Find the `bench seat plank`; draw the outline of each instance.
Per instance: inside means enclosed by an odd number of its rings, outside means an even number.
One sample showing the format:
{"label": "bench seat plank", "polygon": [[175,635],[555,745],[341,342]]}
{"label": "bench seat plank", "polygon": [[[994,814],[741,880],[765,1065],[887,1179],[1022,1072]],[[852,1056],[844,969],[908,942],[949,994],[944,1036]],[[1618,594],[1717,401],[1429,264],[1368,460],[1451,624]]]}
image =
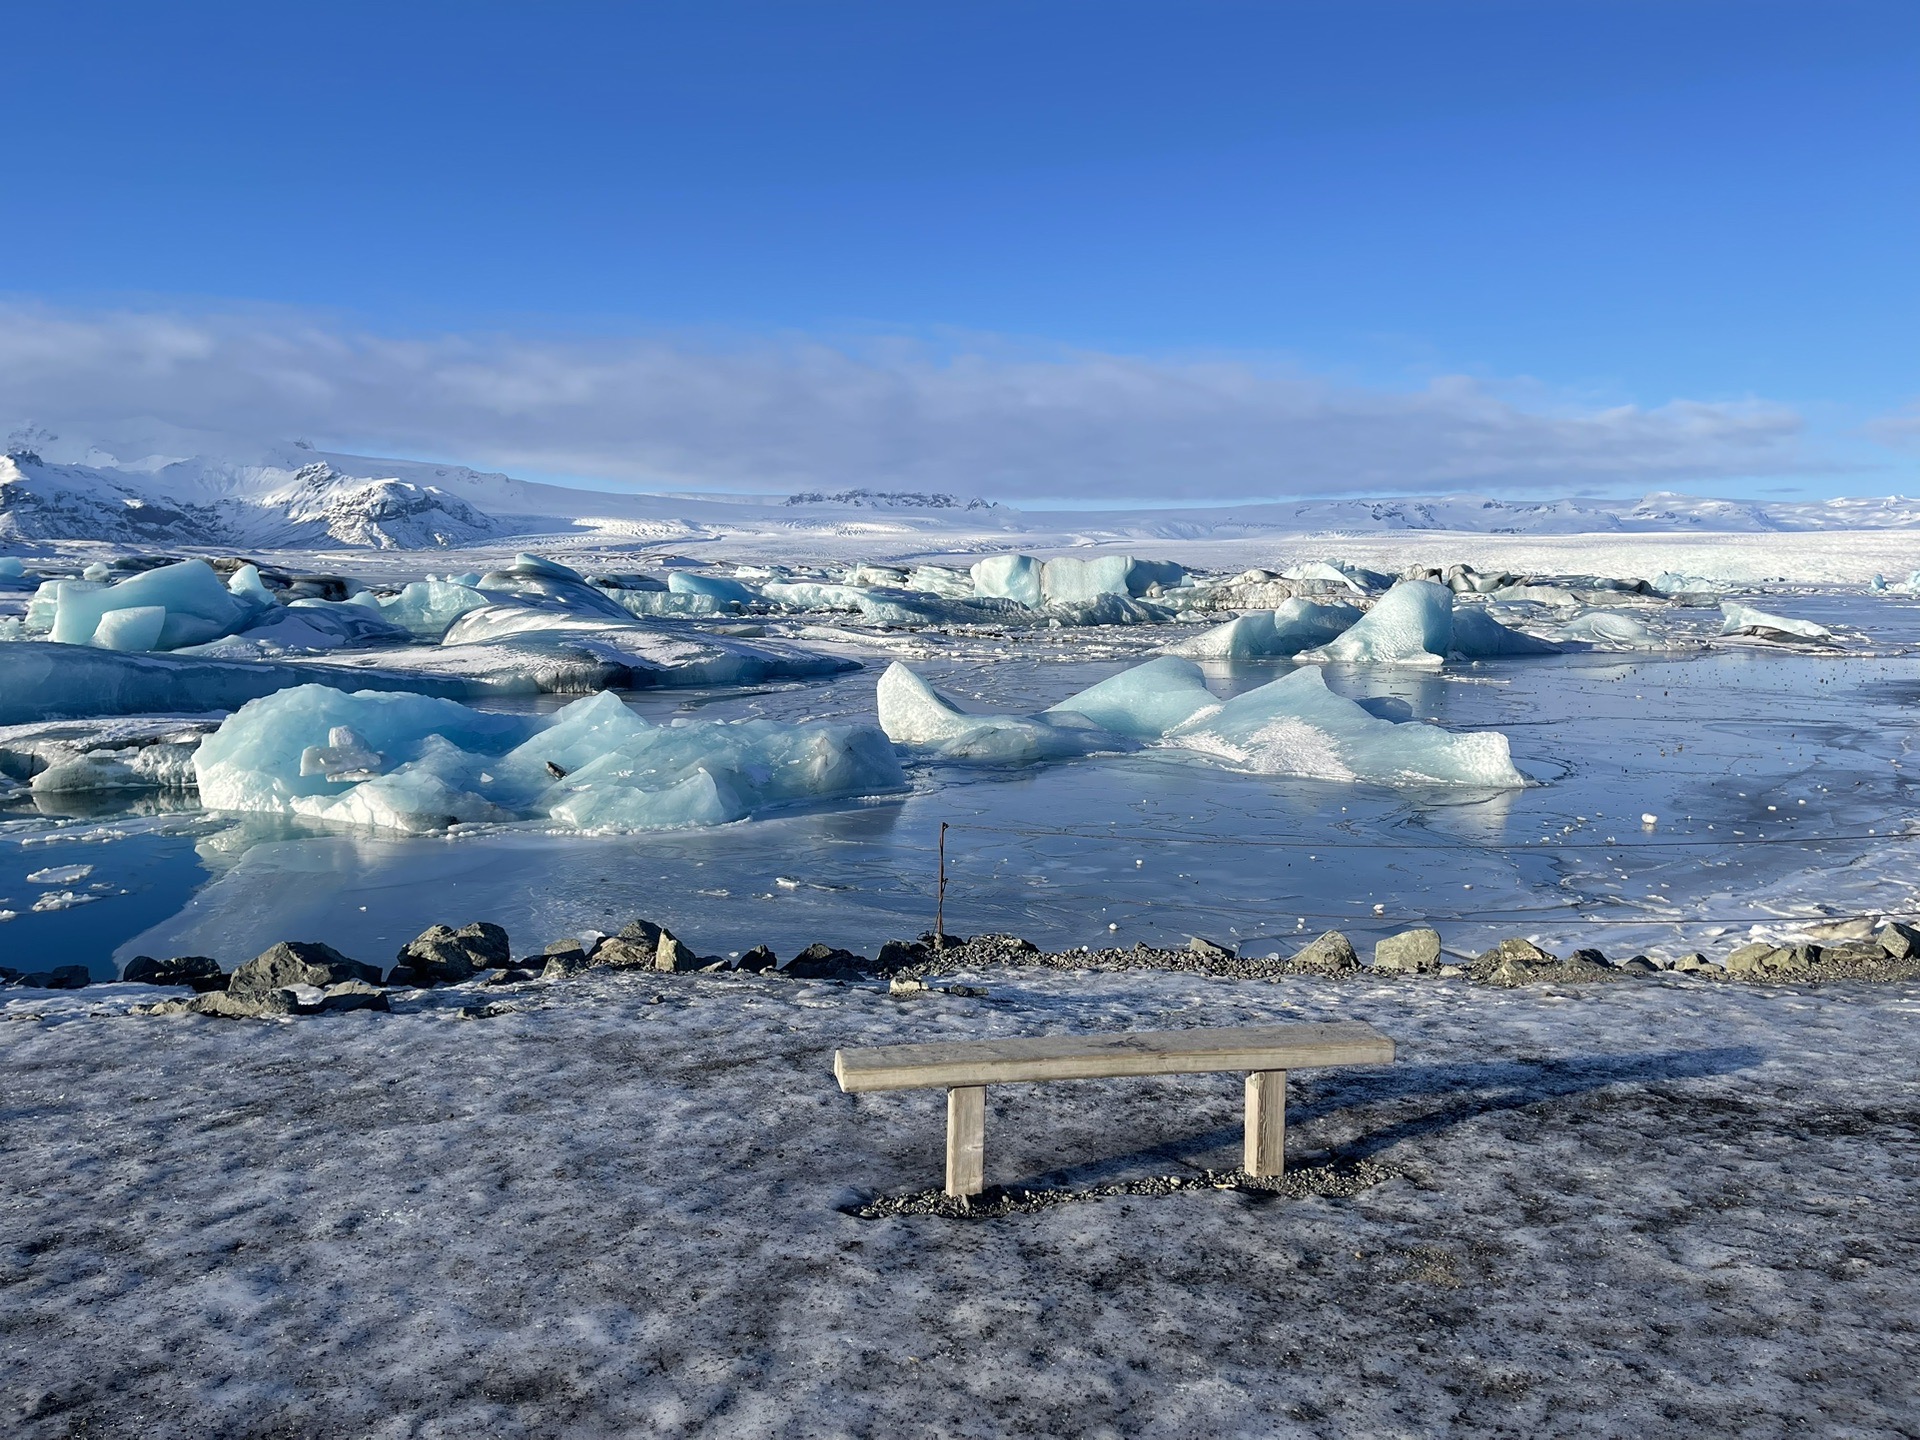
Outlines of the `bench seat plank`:
{"label": "bench seat plank", "polygon": [[1170,1031],[1048,1036],[969,1042],[946,1042],[839,1050],[834,1057],[834,1072],[843,1092],[984,1086],[988,1084],[1235,1071],[1277,1071],[1328,1066],[1386,1064],[1394,1059],[1394,1041],[1361,1021],[1247,1027],[1210,1027]]}

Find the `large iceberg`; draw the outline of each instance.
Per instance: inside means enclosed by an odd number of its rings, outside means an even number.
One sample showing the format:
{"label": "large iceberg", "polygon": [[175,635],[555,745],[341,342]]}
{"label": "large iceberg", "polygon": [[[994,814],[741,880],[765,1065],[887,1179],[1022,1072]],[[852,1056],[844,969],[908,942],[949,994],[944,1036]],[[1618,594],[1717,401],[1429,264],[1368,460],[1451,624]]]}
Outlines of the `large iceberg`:
{"label": "large iceberg", "polygon": [[1046,717],[1077,715],[1115,734],[1143,740],[1159,738],[1179,726],[1220,707],[1220,701],[1207,689],[1200,667],[1183,658],[1163,657],[1128,669],[1068,698],[1044,712]]}
{"label": "large iceberg", "polygon": [[905,779],[884,735],[867,725],[703,721],[654,726],[605,693],[578,701],[549,716],[499,715],[424,697],[299,687],[253,702],[231,716],[202,743],[195,762],[202,803],[210,809],[295,814],[350,825],[418,832],[471,822],[534,819],[580,830],[638,830],[727,823],[779,804],[898,791]]}
{"label": "large iceberg", "polygon": [[141,714],[192,714],[232,709],[284,687],[315,683],[354,690],[398,690],[438,696],[472,697],[487,693],[487,686],[461,676],[394,672],[386,668],[346,669],[332,665],[239,661],[159,654],[132,654],[34,641],[0,644],[0,726],[50,720]]}
{"label": "large iceberg", "polygon": [[1453,592],[1444,585],[1422,580],[1402,580],[1386,592],[1359,622],[1325,645],[1307,653],[1307,659],[1344,663],[1440,665],[1451,650],[1453,635]]}
{"label": "large iceberg", "polygon": [[157,567],[110,585],[86,580],[55,582],[48,637],[56,643],[97,646],[121,651],[169,649],[208,642],[237,630],[258,613],[263,603],[244,585],[237,595],[205,561],[194,559]]}
{"label": "large iceberg", "polygon": [[1185,568],[1174,562],[1147,561],[1123,554],[1084,560],[1069,556],[1046,562],[1042,571],[1042,590],[1045,601],[1074,604],[1094,601],[1105,595],[1138,598],[1149,593],[1154,586],[1177,586],[1186,575]]}
{"label": "large iceberg", "polygon": [[[376,597],[365,591],[345,603],[372,609],[389,623],[404,630],[416,639],[436,642],[441,640],[452,623],[465,613],[492,603],[487,596],[473,586],[431,578],[407,584],[396,595]],[[292,602],[296,606],[326,605],[331,602],[306,600]]]}
{"label": "large iceberg", "polygon": [[1451,653],[1470,659],[1525,655],[1561,654],[1561,646],[1503,625],[1478,606],[1454,606]]}
{"label": "large iceberg", "polygon": [[1287,658],[1311,648],[1328,643],[1360,621],[1365,613],[1357,607],[1339,603],[1318,604],[1304,599],[1294,598],[1283,601],[1275,610],[1242,615],[1169,648],[1169,654],[1195,659],[1237,660]]}
{"label": "large iceberg", "polygon": [[672,594],[704,596],[723,605],[750,605],[760,598],[752,589],[734,579],[674,569],[668,576],[668,589]]}
{"label": "large iceberg", "polygon": [[1043,601],[1042,582],[1044,563],[1034,557],[1017,554],[989,556],[975,563],[970,572],[976,594],[981,597],[1009,599],[1029,608],[1038,608]]}
{"label": "large iceberg", "polygon": [[1170,733],[1169,742],[1214,756],[1257,773],[1396,785],[1433,784],[1502,788],[1523,786],[1527,782],[1512,763],[1508,738],[1496,732],[1453,733],[1415,721],[1397,723],[1376,717],[1361,706],[1329,691],[1319,667],[1307,667],[1235,698]]}

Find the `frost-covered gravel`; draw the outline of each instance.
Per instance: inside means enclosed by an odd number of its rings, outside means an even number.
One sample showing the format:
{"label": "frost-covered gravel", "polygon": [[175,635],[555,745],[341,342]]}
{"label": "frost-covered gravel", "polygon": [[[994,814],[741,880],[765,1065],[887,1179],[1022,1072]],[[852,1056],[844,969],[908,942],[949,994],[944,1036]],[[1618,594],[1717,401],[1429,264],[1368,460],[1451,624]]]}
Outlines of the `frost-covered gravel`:
{"label": "frost-covered gravel", "polygon": [[[992,991],[985,1001],[796,982],[597,973],[563,984],[441,992],[379,1014],[274,1023],[126,1017],[138,987],[5,996],[0,1017],[0,1432],[12,1436],[515,1435],[1912,1435],[1920,1430],[1920,983],[1752,989],[1670,978],[1565,990],[1053,972],[996,968],[960,976]],[[1336,1016],[1368,1019],[1402,1042],[1390,1070],[1304,1072],[1292,1083],[1292,1159],[1378,1163],[1402,1175],[1345,1199],[1213,1191],[1117,1196],[983,1220],[857,1219],[840,1208],[938,1182],[943,1108],[938,1092],[843,1097],[828,1074],[837,1044]],[[988,1180],[1005,1185],[1082,1187],[1235,1163],[1238,1076],[1002,1087],[989,1092]],[[522,1008],[469,1021],[457,1009],[498,1002]]]}

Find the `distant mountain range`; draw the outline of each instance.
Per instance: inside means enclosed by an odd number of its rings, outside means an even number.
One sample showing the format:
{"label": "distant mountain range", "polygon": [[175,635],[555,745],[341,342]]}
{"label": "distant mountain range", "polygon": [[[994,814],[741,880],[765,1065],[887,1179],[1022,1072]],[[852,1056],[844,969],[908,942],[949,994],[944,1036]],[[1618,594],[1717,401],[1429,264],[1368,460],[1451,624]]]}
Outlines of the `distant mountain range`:
{"label": "distant mountain range", "polygon": [[1415,531],[1555,535],[1598,533],[1729,533],[1920,529],[1920,502],[1899,497],[1761,503],[1656,493],[1636,502],[1561,500],[1533,503],[1475,497],[1310,500],[1232,506],[1090,511],[1025,511],[950,495],[856,490],[771,497],[611,493],[540,484],[462,466],[386,460],[317,451],[302,444],[249,448],[244,458],[147,456],[132,462],[93,449],[57,457],[19,443],[0,460],[0,544],[91,539],[132,546],[217,545],[257,548],[448,549],[525,534],[618,540],[722,539],[734,534],[912,535],[1010,547],[1024,535],[1057,543],[1124,543],[1130,540],[1241,539],[1300,533],[1367,535]]}

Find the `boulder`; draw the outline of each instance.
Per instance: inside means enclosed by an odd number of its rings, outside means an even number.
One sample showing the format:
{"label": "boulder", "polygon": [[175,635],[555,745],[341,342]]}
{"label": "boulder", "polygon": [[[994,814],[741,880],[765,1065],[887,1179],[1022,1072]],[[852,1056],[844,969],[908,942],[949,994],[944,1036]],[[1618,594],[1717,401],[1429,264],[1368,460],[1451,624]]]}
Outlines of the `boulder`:
{"label": "boulder", "polygon": [[1441,937],[1435,929],[1422,927],[1413,929],[1382,939],[1375,944],[1373,967],[1375,971],[1390,974],[1425,974],[1439,969],[1442,950]]}
{"label": "boulder", "polygon": [[254,995],[278,990],[288,985],[305,984],[323,988],[355,979],[377,985],[383,976],[377,968],[352,960],[325,944],[310,942],[281,942],[237,968],[229,979],[228,991],[235,996]]}
{"label": "boulder", "polygon": [[1911,959],[1920,956],[1920,929],[1898,921],[1889,921],[1875,936],[1884,953],[1896,959]]}
{"label": "boulder", "polygon": [[654,969],[658,943],[644,943],[617,935],[601,941],[592,954],[592,963],[617,968]]}
{"label": "boulder", "polygon": [[1636,955],[1620,963],[1617,968],[1625,972],[1635,974],[1660,974],[1660,967],[1645,955]]}
{"label": "boulder", "polygon": [[206,956],[183,956],[162,960],[146,956],[137,956],[126,965],[121,978],[124,982],[153,985],[189,987],[199,992],[225,988],[229,980],[217,961]]}
{"label": "boulder", "polygon": [[1768,967],[1767,963],[1776,952],[1777,947],[1768,942],[1754,942],[1739,947],[1727,955],[1723,963],[1729,975],[1749,975],[1762,973]]}
{"label": "boulder", "polygon": [[874,967],[882,973],[889,973],[931,961],[934,953],[928,946],[920,942],[890,940],[881,945]]}
{"label": "boulder", "polygon": [[686,973],[708,969],[718,963],[713,957],[702,957],[695,954],[693,950],[669,931],[663,929],[655,952],[654,969],[661,972]]}
{"label": "boulder", "polygon": [[785,966],[782,973],[793,978],[822,979],[859,979],[864,977],[871,967],[866,957],[817,942],[801,952]]}
{"label": "boulder", "polygon": [[1291,963],[1295,969],[1312,973],[1330,975],[1344,974],[1360,969],[1360,962],[1352,944],[1342,931],[1328,930],[1294,954]]}
{"label": "boulder", "polygon": [[1712,964],[1705,955],[1698,952],[1694,952],[1680,957],[1674,961],[1671,967],[1676,973],[1696,973],[1709,969]]}
{"label": "boulder", "polygon": [[651,950],[657,946],[664,931],[660,926],[644,919],[636,919],[628,924],[614,937]]}
{"label": "boulder", "polygon": [[1879,963],[1887,959],[1887,953],[1878,940],[1851,940],[1822,948],[1819,955],[1819,964],[1862,965]]}
{"label": "boulder", "polygon": [[92,981],[87,967],[80,965],[66,965],[45,971],[28,973],[22,977],[20,983],[28,987],[52,990],[75,990],[87,987]]}
{"label": "boulder", "polygon": [[585,951],[576,944],[567,948],[550,951],[544,956],[544,965],[540,973],[542,979],[566,978],[581,973],[590,968],[592,963]]}
{"label": "boulder", "polygon": [[392,1009],[385,989],[356,979],[325,987],[317,999],[305,1001],[297,1006],[297,1013],[322,1015],[362,1010],[386,1012]]}
{"label": "boulder", "polygon": [[151,1013],[189,1013],[225,1018],[274,1018],[295,1014],[296,994],[291,988],[282,987],[265,990],[239,993],[216,991],[197,995],[190,1001],[172,1002],[179,1010],[155,1006]]}
{"label": "boulder", "polygon": [[1202,937],[1191,936],[1186,949],[1202,959],[1213,961],[1226,961],[1235,958],[1235,950]]}
{"label": "boulder", "polygon": [[735,969],[749,973],[763,973],[777,969],[778,961],[774,952],[765,944],[755,946],[740,957]]}
{"label": "boulder", "polygon": [[1470,968],[1469,973],[1482,983],[1510,987],[1528,983],[1539,976],[1540,972],[1556,967],[1559,963],[1556,957],[1524,938],[1512,937],[1502,941],[1479,957]]}
{"label": "boulder", "polygon": [[507,967],[511,959],[508,936],[500,926],[478,921],[456,930],[440,923],[432,926],[400,950],[396,957],[396,984],[402,970],[408,972],[409,983],[422,986],[457,983],[473,978],[479,971]]}
{"label": "boulder", "polygon": [[0,966],[0,985],[19,983],[24,977],[24,972],[10,967]]}

